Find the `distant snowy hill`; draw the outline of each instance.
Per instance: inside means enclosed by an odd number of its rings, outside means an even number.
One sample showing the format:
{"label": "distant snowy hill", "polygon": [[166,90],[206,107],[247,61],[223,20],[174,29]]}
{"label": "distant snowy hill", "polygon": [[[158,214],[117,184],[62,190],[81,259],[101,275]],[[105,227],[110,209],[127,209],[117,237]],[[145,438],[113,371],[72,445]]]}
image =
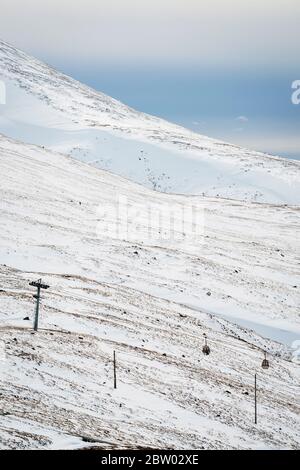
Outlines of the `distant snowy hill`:
{"label": "distant snowy hill", "polygon": [[[292,360],[292,342],[300,335],[299,302],[299,208],[189,196],[161,194],[63,155],[31,145],[26,145],[0,135],[0,389],[0,448],[29,449],[94,447],[107,449],[141,447],[192,449],[299,449],[299,364]],[[113,211],[102,211],[106,207],[113,208],[119,193],[127,197],[130,204],[140,204],[146,214],[149,206],[159,209],[166,205],[180,215],[180,208],[192,203],[203,215],[196,224],[200,230],[195,240],[187,229],[183,239],[148,238],[147,218],[141,223],[139,240],[134,239],[134,217],[129,218],[129,230],[122,237],[96,229],[104,217],[108,227],[113,228]],[[38,334],[31,334],[35,291],[28,283],[41,277],[51,287],[43,293]],[[258,372],[258,425],[254,424],[254,373]],[[113,388],[112,353],[117,352],[117,390]],[[264,348],[268,351],[271,367],[268,371],[261,369]],[[204,332],[208,337],[212,355],[204,356],[202,351]],[[155,217],[150,227],[155,235],[160,226]]]}
{"label": "distant snowy hill", "polygon": [[260,202],[296,204],[300,204],[300,163],[266,155],[199,135],[188,130],[160,119],[138,112],[113,99],[74,80],[7,44],[0,41],[0,79],[6,83],[7,105],[0,105],[0,132],[11,137],[30,143],[44,146],[55,151],[70,155],[79,160],[128,178],[149,188],[165,192],[202,195]]}

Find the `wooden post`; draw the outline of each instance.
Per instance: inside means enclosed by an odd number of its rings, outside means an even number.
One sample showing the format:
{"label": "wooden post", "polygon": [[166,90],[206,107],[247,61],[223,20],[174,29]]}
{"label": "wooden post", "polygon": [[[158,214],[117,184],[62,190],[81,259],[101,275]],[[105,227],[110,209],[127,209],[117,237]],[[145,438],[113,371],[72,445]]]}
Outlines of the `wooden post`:
{"label": "wooden post", "polygon": [[113,358],[114,372],[114,389],[118,388],[117,387],[116,369],[116,353],[114,350],[113,354]]}

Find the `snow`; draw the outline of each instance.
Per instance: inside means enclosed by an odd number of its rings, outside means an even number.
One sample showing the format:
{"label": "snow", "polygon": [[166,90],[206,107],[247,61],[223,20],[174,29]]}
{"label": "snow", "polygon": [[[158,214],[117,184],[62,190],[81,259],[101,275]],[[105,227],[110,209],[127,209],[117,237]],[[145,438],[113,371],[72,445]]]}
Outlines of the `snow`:
{"label": "snow", "polygon": [[15,139],[44,146],[57,152],[69,155],[92,166],[110,171],[152,189],[169,193],[192,194],[261,202],[276,203],[299,204],[300,163],[266,155],[206,137],[162,120],[136,111],[105,95],[79,83],[0,40],[0,79],[5,82],[7,98],[6,105],[0,105],[0,132]]}
{"label": "snow", "polygon": [[[299,163],[269,156],[204,137],[157,118],[140,113],[105,95],[83,85],[5,43],[0,41],[0,79],[6,83],[6,105],[0,104],[0,380],[0,449],[150,448],[209,449],[299,449],[299,363],[295,345],[300,336],[299,213]],[[38,332],[33,334],[34,290],[28,283],[39,278],[51,286],[42,296]],[[258,378],[258,425],[254,426],[254,373]],[[117,390],[113,388],[113,350],[117,356]],[[208,336],[211,355],[202,356],[203,334]],[[267,371],[261,368],[263,349],[267,351],[271,366]]]}
{"label": "snow", "polygon": [[288,331],[275,326],[266,325],[263,323],[258,323],[240,318],[235,316],[233,317],[221,315],[223,319],[224,318],[234,323],[258,333],[262,336],[271,339],[280,343],[284,344],[289,347],[296,341],[300,338],[300,331]]}
{"label": "snow", "polygon": [[[10,436],[13,435],[16,440],[19,435],[30,435],[33,439],[35,438],[43,445],[46,450],[70,450],[84,448],[88,448],[89,444],[76,436],[65,435],[58,430],[42,426],[31,420],[20,418],[13,418],[9,416],[1,416],[2,434],[6,433]],[[22,447],[22,441],[20,443]]]}
{"label": "snow", "polygon": [[[0,136],[0,257],[0,340],[4,350],[0,364],[1,395],[0,448],[34,449],[95,447],[108,449],[141,447],[195,449],[299,448],[299,364],[293,360],[293,346],[270,333],[275,327],[299,336],[299,207],[160,193],[61,154]],[[175,217],[181,218],[177,208],[192,205],[201,216],[195,219],[198,230],[187,227],[186,237],[149,237],[147,207],[174,207]],[[145,210],[139,217],[140,229],[136,234],[135,219],[129,219],[129,229],[123,237],[99,232],[99,207],[114,208],[119,195],[126,196],[129,202]],[[32,334],[34,300],[29,282],[40,278],[51,287],[42,296],[38,333]],[[258,373],[259,424],[254,426],[253,389],[254,372]],[[115,349],[117,356],[117,390],[113,389],[112,355]],[[212,355],[206,357],[201,353],[204,332],[208,337]],[[261,370],[262,350],[267,349],[271,365],[269,370]],[[152,234],[160,230],[159,219],[154,217],[151,221]],[[113,228],[115,213],[112,209],[107,215],[106,224]]]}

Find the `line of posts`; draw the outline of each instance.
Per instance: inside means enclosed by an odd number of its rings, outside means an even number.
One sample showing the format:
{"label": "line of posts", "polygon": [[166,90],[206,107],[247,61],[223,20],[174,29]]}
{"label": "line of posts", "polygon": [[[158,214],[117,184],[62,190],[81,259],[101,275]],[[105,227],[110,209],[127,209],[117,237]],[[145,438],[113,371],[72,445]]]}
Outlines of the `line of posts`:
{"label": "line of posts", "polygon": [[[35,313],[34,318],[33,327],[34,331],[38,331],[39,311],[39,307],[41,295],[40,296],[41,289],[48,289],[50,286],[42,283],[42,281],[40,278],[38,281],[30,282],[29,285],[37,288],[37,293],[32,296],[36,299]],[[257,424],[257,373],[255,373],[254,378],[254,423]],[[117,373],[116,356],[116,352],[114,349],[113,354],[113,377],[114,389],[118,388],[117,387]],[[207,356],[211,353],[211,349],[208,345],[207,339],[207,335],[204,333],[205,342],[202,349],[203,354]],[[264,350],[264,358],[262,362],[261,367],[265,370],[269,368],[269,362],[267,358],[267,354]]]}

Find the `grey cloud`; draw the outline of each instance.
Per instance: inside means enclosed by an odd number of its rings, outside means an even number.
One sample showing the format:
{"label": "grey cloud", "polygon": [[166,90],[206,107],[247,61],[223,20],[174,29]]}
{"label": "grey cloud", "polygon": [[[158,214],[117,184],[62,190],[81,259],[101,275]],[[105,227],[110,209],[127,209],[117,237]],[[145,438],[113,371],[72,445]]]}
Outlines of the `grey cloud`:
{"label": "grey cloud", "polygon": [[242,65],[252,63],[286,66],[295,61],[298,56],[300,8],[300,0],[245,0],[241,1],[229,0],[79,0],[75,2],[67,0],[38,0],[4,0],[0,17],[0,30],[2,38],[36,55],[55,61],[69,60],[77,63],[98,61],[118,63],[148,63],[212,65],[230,66],[234,64]]}

